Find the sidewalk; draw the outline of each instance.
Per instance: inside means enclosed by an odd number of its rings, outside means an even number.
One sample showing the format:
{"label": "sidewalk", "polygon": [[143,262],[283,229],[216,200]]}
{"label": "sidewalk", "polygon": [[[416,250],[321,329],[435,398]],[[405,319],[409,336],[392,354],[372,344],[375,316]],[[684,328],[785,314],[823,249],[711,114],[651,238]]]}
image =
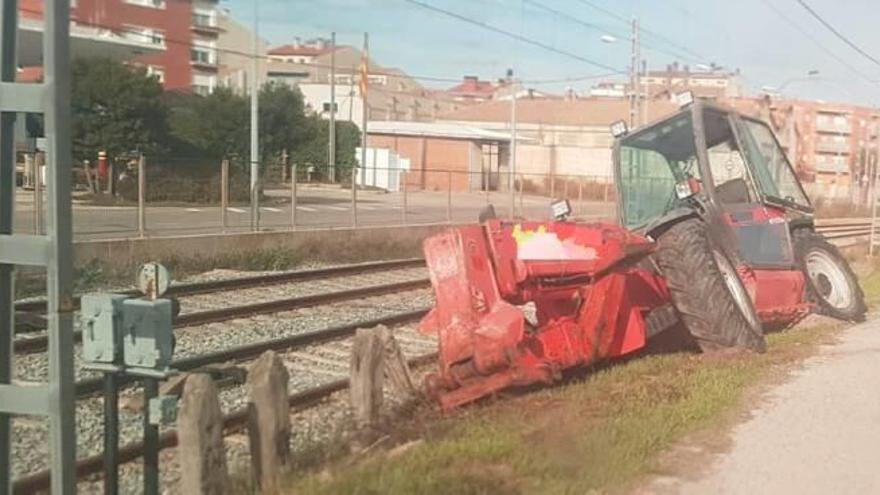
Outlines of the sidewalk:
{"label": "sidewalk", "polygon": [[732,430],[730,447],[725,454],[700,456],[706,464],[692,466],[699,479],[663,477],[656,479],[642,490],[648,493],[717,494],[845,494],[880,493],[880,365],[880,320],[875,320],[844,330],[838,343],[823,347],[817,355],[807,360],[785,383],[775,387],[762,397],[750,418]]}

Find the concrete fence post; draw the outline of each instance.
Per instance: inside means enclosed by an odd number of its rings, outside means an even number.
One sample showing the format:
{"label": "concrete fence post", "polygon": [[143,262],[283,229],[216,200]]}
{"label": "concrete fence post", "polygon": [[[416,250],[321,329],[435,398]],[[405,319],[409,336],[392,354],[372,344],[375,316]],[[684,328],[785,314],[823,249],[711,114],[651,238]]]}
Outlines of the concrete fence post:
{"label": "concrete fence post", "polygon": [[179,492],[190,494],[224,494],[228,489],[228,476],[225,447],[223,441],[223,418],[220,406],[217,388],[208,374],[194,374],[189,376],[185,384],[178,417],[178,447],[181,476]]}
{"label": "concrete fence post", "polygon": [[578,180],[578,205],[579,215],[583,215],[585,210],[583,200],[583,184],[582,180]]}
{"label": "concrete fence post", "polygon": [[295,163],[290,166],[291,188],[291,229],[295,229],[297,222],[297,167]]}
{"label": "concrete fence post", "polygon": [[378,424],[379,416],[383,400],[383,344],[377,333],[371,329],[359,328],[356,332],[353,345],[350,367],[350,394],[352,407],[357,430],[368,432]]}
{"label": "concrete fence post", "polygon": [[357,216],[357,167],[353,165],[351,173],[351,210],[352,228],[357,228],[358,223]]}
{"label": "concrete fence post", "polygon": [[40,151],[35,153],[34,162],[34,175],[33,184],[34,188],[33,207],[34,231],[35,235],[42,235],[43,229],[43,174],[42,176],[45,160],[45,152]]}
{"label": "concrete fence post", "polygon": [[229,190],[229,160],[224,158],[221,162],[221,224],[222,232],[226,233],[228,225],[228,216],[229,200],[228,196]]}
{"label": "concrete fence post", "polygon": [[250,394],[248,406],[248,431],[250,446],[252,471],[256,485],[260,487],[264,493],[275,493],[279,490],[283,468],[288,464],[290,456],[290,421],[288,401],[288,390],[289,374],[282,361],[274,351],[267,351],[261,355],[253,365],[248,373],[247,384]]}
{"label": "concrete fence post", "polygon": [[407,193],[408,195],[407,180],[406,173],[403,171],[399,171],[399,176],[403,179],[401,180],[402,198],[402,211],[401,215],[402,225],[407,226],[407,214],[408,200]]}
{"label": "concrete fence post", "polygon": [[452,222],[452,172],[447,170],[447,205],[446,210],[447,222],[451,224]]}
{"label": "concrete fence post", "polygon": [[146,213],[145,209],[146,193],[146,157],[142,152],[138,158],[138,233],[139,237],[144,237],[146,229]]}

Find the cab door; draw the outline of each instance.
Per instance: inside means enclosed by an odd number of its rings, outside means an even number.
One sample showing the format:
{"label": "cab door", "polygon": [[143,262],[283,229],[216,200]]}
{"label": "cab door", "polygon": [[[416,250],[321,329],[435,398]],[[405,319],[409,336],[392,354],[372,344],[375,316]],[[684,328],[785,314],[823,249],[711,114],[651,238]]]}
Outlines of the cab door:
{"label": "cab door", "polygon": [[704,109],[703,120],[707,153],[714,199],[721,211],[723,219],[735,233],[739,261],[753,268],[774,269],[791,269],[795,263],[790,235],[783,210],[768,207],[762,200],[763,196],[758,180],[753,172],[755,165],[751,162],[755,158],[748,150],[751,145],[740,130],[737,119],[728,112],[708,107]]}

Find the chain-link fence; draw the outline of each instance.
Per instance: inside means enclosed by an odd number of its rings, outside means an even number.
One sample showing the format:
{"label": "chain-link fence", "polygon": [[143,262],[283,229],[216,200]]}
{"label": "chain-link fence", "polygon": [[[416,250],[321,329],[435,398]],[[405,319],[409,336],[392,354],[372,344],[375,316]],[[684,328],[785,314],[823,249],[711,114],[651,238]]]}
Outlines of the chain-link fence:
{"label": "chain-link fence", "polygon": [[[241,160],[207,160],[199,158],[134,156],[129,160],[119,160],[101,176],[94,167],[74,169],[75,189],[73,207],[74,231],[77,238],[104,238],[301,229],[343,228],[364,228],[380,226],[442,224],[475,222],[483,209],[492,204],[499,217],[549,218],[552,199],[569,199],[576,219],[615,218],[616,189],[608,176],[517,173],[512,177],[504,171],[466,171],[455,164],[423,170],[372,167],[337,169],[337,182],[327,182],[328,170],[308,164],[273,163],[262,171],[257,219],[253,218],[248,164]],[[841,180],[835,184],[816,182],[803,184],[820,217],[869,217],[877,189],[869,179],[853,182]],[[44,188],[39,171],[40,157],[34,157],[34,164],[16,192],[16,232],[26,233],[41,232],[45,221]]]}

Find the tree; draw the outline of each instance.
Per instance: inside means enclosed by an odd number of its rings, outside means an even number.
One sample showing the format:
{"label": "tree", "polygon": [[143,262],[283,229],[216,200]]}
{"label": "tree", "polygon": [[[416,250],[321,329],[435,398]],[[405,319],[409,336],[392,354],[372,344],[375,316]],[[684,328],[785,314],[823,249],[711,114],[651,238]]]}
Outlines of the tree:
{"label": "tree", "polygon": [[[307,139],[291,153],[292,161],[299,164],[308,164],[316,166],[322,176],[326,177],[326,168],[328,156],[329,128],[328,121],[321,118],[317,115],[313,114],[307,118],[304,130]],[[336,121],[336,151],[337,181],[347,180],[349,172],[357,163],[355,151],[360,144],[361,135],[358,127],[351,122],[343,121]]]}
{"label": "tree", "polygon": [[86,58],[76,60],[72,67],[71,103],[72,111],[73,150],[75,158],[94,160],[99,150],[106,150],[110,158],[135,150],[154,152],[159,149],[167,134],[167,110],[162,101],[162,86],[155,77],[148,76],[144,68],[127,65],[108,58]]}
{"label": "tree", "polygon": [[247,98],[236,94],[227,88],[217,88],[208,96],[193,95],[186,98],[172,109],[170,123],[173,137],[179,141],[175,147],[178,152],[184,147],[207,157],[218,158],[238,158],[242,160],[249,156],[248,150],[249,142],[249,104]]}

